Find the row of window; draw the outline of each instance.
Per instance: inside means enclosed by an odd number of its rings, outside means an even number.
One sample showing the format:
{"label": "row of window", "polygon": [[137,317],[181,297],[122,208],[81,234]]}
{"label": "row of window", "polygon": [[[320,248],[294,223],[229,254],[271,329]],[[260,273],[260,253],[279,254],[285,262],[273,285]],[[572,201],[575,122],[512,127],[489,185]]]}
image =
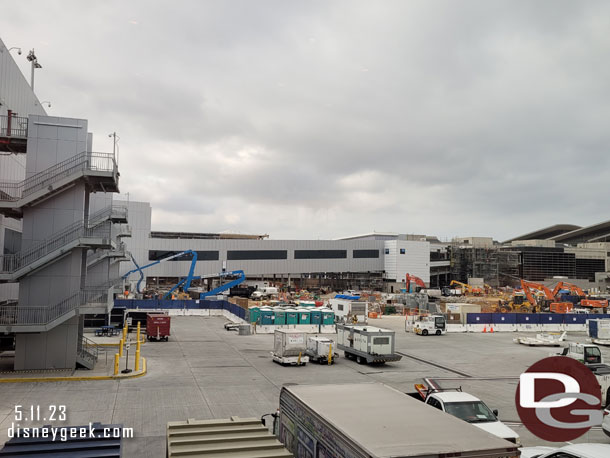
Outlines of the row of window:
{"label": "row of window", "polygon": [[[400,248],[400,254],[406,254],[406,249],[404,248]],[[385,248],[385,254],[390,254],[390,250],[389,248]]]}
{"label": "row of window", "polygon": [[[288,250],[229,250],[227,253],[227,260],[288,260]],[[347,250],[294,250],[294,259],[347,259]],[[362,249],[358,250],[353,250],[352,255],[354,259],[373,258],[379,258],[379,250],[375,249]],[[198,261],[215,261],[219,260],[219,251],[196,251]],[[152,261],[160,260],[172,255],[180,253],[177,251],[149,250],[149,260]],[[188,261],[192,259],[192,254],[187,254],[171,259],[171,261]]]}

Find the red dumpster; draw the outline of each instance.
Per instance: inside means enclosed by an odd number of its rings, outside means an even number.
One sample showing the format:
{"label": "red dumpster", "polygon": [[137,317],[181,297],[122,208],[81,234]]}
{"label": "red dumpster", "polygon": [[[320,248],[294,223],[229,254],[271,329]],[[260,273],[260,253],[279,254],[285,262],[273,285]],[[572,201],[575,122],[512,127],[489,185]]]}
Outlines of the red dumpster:
{"label": "red dumpster", "polygon": [[146,328],[147,336],[148,340],[163,340],[167,341],[170,334],[170,324],[171,316],[164,314],[147,314],[147,324]]}

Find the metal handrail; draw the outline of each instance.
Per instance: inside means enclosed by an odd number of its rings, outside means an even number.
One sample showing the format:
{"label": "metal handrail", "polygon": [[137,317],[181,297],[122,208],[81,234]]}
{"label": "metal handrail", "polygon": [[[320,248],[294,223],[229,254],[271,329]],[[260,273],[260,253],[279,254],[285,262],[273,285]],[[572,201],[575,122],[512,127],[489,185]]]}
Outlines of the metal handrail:
{"label": "metal handrail", "polygon": [[20,182],[0,182],[0,201],[16,201],[53,184],[58,180],[69,176],[80,171],[96,171],[117,172],[117,167],[114,155],[113,153],[82,152],[43,171],[39,172]]}
{"label": "metal handrail", "polygon": [[78,354],[84,359],[86,359],[94,363],[98,360],[99,354],[99,345],[92,340],[82,335],[78,342],[77,349]]}
{"label": "metal handrail", "polygon": [[120,218],[127,218],[128,214],[128,207],[121,205],[115,205],[113,204],[102,209],[94,213],[89,216],[89,226],[93,225],[105,220],[113,217]]}
{"label": "metal handrail", "polygon": [[[104,304],[108,302],[110,286],[103,285],[86,288],[51,306],[21,306],[0,308],[0,325],[45,325],[50,323],[86,304]],[[110,281],[117,282],[117,278]]]}
{"label": "metal handrail", "polygon": [[51,253],[82,237],[109,238],[111,237],[112,224],[110,222],[102,223],[92,226],[85,226],[85,221],[78,221],[47,239],[37,242],[27,249],[14,254],[0,255],[0,272],[7,273],[11,273],[23,268]]}
{"label": "metal handrail", "polygon": [[2,115],[0,118],[0,137],[27,138],[28,132],[28,118],[11,115],[10,126],[9,130],[9,115]]}

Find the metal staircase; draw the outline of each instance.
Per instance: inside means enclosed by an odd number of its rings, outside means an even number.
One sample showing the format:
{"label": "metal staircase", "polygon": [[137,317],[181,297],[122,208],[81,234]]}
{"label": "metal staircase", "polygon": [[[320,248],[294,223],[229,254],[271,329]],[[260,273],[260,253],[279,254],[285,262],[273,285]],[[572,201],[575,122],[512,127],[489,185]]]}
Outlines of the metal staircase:
{"label": "metal staircase", "polygon": [[0,182],[0,214],[19,219],[23,213],[23,207],[30,206],[48,198],[66,188],[73,185],[80,179],[85,179],[94,191],[118,192],[118,170],[113,153],[82,152],[47,169],[31,176],[20,182]]}
{"label": "metal staircase", "polygon": [[70,252],[74,248],[81,247],[114,248],[111,238],[112,234],[112,219],[114,207],[109,207],[94,215],[89,224],[84,221],[80,221],[71,225],[47,239],[36,243],[29,248],[14,254],[0,255],[0,282],[13,282],[24,276]]}
{"label": "metal staircase", "polygon": [[51,306],[21,306],[13,305],[0,307],[0,332],[46,332],[59,325],[77,314],[98,313],[108,313],[112,306],[113,293],[116,286],[122,281],[119,277],[103,284],[85,288],[61,301]]}
{"label": "metal staircase", "polygon": [[77,346],[77,355],[76,362],[82,366],[88,369],[93,369],[98,359],[99,355],[99,346],[93,341],[84,336],[80,336]]}

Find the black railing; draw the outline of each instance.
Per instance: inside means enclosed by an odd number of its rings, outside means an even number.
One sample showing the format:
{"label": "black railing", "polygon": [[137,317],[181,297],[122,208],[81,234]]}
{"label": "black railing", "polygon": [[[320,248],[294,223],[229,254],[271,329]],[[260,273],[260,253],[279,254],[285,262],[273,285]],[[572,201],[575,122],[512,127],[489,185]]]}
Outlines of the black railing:
{"label": "black railing", "polygon": [[27,138],[28,132],[28,117],[11,116],[3,115],[0,118],[0,137]]}

